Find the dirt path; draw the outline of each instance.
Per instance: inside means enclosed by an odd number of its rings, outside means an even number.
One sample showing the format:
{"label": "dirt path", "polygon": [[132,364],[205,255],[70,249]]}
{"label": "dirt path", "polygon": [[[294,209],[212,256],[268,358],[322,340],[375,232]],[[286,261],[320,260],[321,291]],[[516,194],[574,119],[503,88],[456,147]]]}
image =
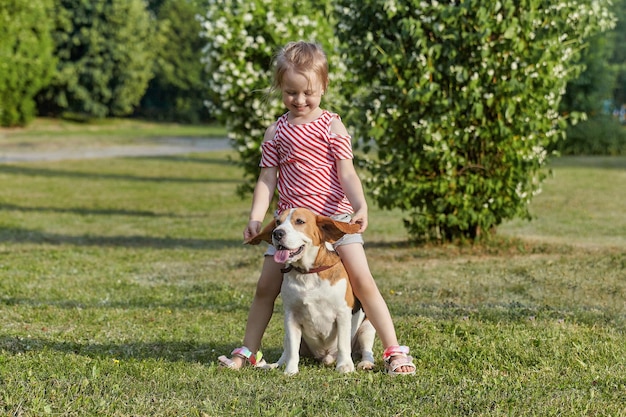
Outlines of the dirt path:
{"label": "dirt path", "polygon": [[47,150],[35,149],[0,149],[0,163],[15,162],[52,161],[80,159],[91,159],[123,157],[158,156],[222,150],[231,149],[228,139],[204,138],[168,138],[161,140],[157,143],[146,145],[123,145],[100,147],[87,147],[52,149]]}

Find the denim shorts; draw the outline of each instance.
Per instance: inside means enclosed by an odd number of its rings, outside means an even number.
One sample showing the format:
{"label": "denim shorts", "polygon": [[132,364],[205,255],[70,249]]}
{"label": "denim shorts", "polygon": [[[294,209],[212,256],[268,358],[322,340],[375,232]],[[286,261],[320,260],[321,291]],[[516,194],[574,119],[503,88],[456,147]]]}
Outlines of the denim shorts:
{"label": "denim shorts", "polygon": [[[339,246],[351,244],[356,243],[365,244],[361,233],[355,234],[347,234],[342,237],[331,245],[333,248],[337,248]],[[338,214],[340,215],[329,216],[333,219],[339,221],[349,223],[351,219],[351,215],[347,214]],[[276,249],[273,245],[269,244],[264,256],[272,256],[276,253]]]}

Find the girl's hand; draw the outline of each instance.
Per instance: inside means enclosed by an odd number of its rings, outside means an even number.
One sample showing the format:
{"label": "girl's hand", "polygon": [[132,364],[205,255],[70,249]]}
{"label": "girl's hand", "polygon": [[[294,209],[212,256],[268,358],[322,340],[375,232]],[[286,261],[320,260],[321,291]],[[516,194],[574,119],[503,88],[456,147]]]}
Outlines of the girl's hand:
{"label": "girl's hand", "polygon": [[243,234],[244,238],[244,240],[248,240],[257,235],[261,230],[262,223],[260,221],[250,220]]}
{"label": "girl's hand", "polygon": [[368,216],[366,211],[363,212],[357,211],[353,216],[350,223],[353,224],[359,224],[360,226],[358,233],[362,233],[367,229],[368,225]]}

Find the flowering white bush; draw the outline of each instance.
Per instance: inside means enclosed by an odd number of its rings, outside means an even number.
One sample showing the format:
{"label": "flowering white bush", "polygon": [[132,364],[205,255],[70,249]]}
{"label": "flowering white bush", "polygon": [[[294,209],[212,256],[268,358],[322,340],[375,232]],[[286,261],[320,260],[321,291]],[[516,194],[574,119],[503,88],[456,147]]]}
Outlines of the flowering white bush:
{"label": "flowering white bush", "polygon": [[212,114],[225,124],[229,132],[229,136],[240,155],[240,163],[244,168],[247,181],[239,192],[248,192],[257,178],[261,144],[265,129],[280,115],[286,111],[278,94],[269,95],[272,78],[272,61],[279,48],[290,41],[304,40],[322,44],[327,54],[331,70],[329,94],[325,96],[325,103],[341,102],[341,96],[333,92],[333,85],[346,72],[341,70],[336,39],[332,27],[333,18],[329,0],[323,1],[303,1],[289,2],[278,0],[209,0],[207,14],[200,18],[206,43],[204,59],[210,73],[208,106]]}
{"label": "flowering white bush", "polygon": [[[614,26],[614,17],[608,12],[610,0],[404,0],[344,0],[332,1],[209,0],[208,12],[202,19],[206,42],[205,61],[211,74],[209,107],[227,127],[240,156],[248,182],[239,191],[249,191],[256,178],[263,132],[284,110],[279,98],[268,94],[272,72],[270,65],[277,49],[289,41],[301,39],[322,43],[330,59],[331,87],[323,105],[343,109],[344,97],[350,97],[350,112],[344,116],[366,151],[373,145],[378,153],[376,158],[366,161],[372,175],[367,182],[381,208],[401,208],[410,214],[405,222],[411,238],[446,240],[462,237],[475,238],[483,231],[492,229],[506,219],[529,216],[528,203],[541,189],[542,169],[549,158],[545,148],[564,137],[565,117],[557,112],[567,82],[579,74],[581,68],[575,62],[591,35]],[[342,62],[338,47],[346,57]]]}
{"label": "flowering white bush", "polygon": [[379,155],[369,162],[371,177],[368,182],[382,208],[400,208],[410,214],[405,224],[414,239],[448,240],[461,237],[476,238],[482,231],[491,230],[505,219],[521,216],[529,219],[528,204],[539,191],[543,177],[541,169],[547,161],[546,147],[564,137],[565,118],[557,110],[567,83],[581,72],[576,59],[591,35],[611,28],[615,21],[609,11],[610,0],[453,0],[444,2],[419,0],[340,0],[337,7],[338,35],[348,58],[346,63],[360,83],[368,86],[354,102],[361,142],[375,145]]}

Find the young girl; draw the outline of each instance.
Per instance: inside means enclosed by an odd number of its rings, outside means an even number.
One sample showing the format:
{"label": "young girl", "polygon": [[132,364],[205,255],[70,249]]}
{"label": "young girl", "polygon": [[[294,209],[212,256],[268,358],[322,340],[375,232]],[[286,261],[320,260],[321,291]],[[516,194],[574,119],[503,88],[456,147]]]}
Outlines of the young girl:
{"label": "young girl", "polygon": [[[390,374],[415,374],[415,368],[407,346],[399,346],[390,313],[369,269],[363,246],[362,235],[368,225],[368,209],[361,183],[353,165],[351,139],[339,116],[320,108],[321,99],[328,85],[328,67],[325,54],[318,45],[301,41],[287,44],[278,55],[276,61],[274,87],[282,92],[283,102],[288,111],[266,130],[262,147],[261,170],[254,192],[249,221],[243,236],[246,240],[260,232],[263,220],[272,200],[276,186],[279,194],[278,212],[295,207],[306,207],[319,214],[336,217],[343,216],[360,225],[359,234],[346,235],[334,245],[346,268],[354,291],[383,344],[385,369]],[[220,364],[236,370],[248,362],[255,366],[261,358],[258,352],[263,334],[273,313],[274,303],[280,291],[283,265],[274,261],[275,248],[270,246],[265,255],[263,266],[249,314],[242,347],[235,349],[230,358],[219,356]]]}

